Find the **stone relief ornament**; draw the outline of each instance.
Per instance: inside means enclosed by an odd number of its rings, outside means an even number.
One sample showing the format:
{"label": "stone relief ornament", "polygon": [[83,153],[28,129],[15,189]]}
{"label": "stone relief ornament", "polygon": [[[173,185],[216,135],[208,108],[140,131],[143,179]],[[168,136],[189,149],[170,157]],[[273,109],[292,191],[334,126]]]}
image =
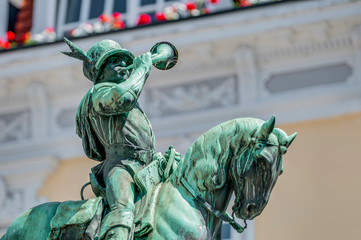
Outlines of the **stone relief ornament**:
{"label": "stone relief ornament", "polygon": [[29,110],[21,110],[23,111],[19,111],[5,114],[0,114],[0,144],[3,143],[20,140],[29,138],[31,134],[30,131],[30,121]]}
{"label": "stone relief ornament", "polygon": [[173,115],[187,112],[191,112],[234,105],[237,103],[239,97],[236,78],[234,76],[226,78],[212,80],[194,84],[194,83],[183,84],[179,86],[153,89],[149,91],[146,103],[147,105],[147,109],[153,109],[148,115],[151,117],[157,117]]}
{"label": "stone relief ornament", "polygon": [[[85,154],[91,159],[99,161],[98,165],[91,169],[90,181],[82,187],[82,191],[89,184],[97,197],[90,199],[83,199],[78,201],[50,202],[35,207],[20,215],[10,226],[1,240],[30,239],[212,239],[221,239],[221,222],[228,222],[237,232],[242,233],[246,226],[246,220],[252,219],[259,215],[267,204],[272,188],[283,171],[283,156],[297,134],[288,135],[280,129],[275,128],[275,116],[266,121],[254,118],[241,118],[228,121],[218,125],[201,135],[189,148],[183,157],[171,145],[164,155],[155,151],[155,139],[150,122],[137,101],[153,65],[159,69],[166,70],[174,66],[178,58],[177,50],[172,44],[165,42],[158,43],[147,53],[136,57],[113,40],[104,40],[97,43],[85,52],[69,40],[64,39],[72,51],[64,54],[83,61],[83,74],[94,84],[85,95],[80,104],[76,116],[76,133],[81,138]],[[231,79],[218,91],[214,90],[214,98],[224,94],[226,86],[233,87]],[[231,214],[226,212],[233,192],[236,197]],[[244,219],[245,226],[238,224],[234,217]]]}

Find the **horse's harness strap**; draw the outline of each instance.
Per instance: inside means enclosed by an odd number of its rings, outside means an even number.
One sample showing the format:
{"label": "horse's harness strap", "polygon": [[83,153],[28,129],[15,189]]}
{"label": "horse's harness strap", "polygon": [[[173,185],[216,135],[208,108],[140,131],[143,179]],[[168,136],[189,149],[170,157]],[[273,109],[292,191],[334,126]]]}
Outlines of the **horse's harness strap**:
{"label": "horse's harness strap", "polygon": [[245,229],[237,223],[234,218],[233,218],[226,212],[221,212],[215,209],[201,196],[200,196],[186,180],[183,176],[180,181],[183,185],[194,198],[208,211],[217,217],[226,222],[230,224],[237,232],[242,233]]}

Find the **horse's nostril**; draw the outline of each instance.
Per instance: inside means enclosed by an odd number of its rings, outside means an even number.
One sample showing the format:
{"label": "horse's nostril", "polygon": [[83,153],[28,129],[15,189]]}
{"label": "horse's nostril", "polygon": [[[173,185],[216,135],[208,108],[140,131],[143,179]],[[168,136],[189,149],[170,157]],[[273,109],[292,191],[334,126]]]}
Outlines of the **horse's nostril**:
{"label": "horse's nostril", "polygon": [[249,213],[253,213],[256,209],[256,205],[254,203],[251,203],[247,204],[246,208]]}

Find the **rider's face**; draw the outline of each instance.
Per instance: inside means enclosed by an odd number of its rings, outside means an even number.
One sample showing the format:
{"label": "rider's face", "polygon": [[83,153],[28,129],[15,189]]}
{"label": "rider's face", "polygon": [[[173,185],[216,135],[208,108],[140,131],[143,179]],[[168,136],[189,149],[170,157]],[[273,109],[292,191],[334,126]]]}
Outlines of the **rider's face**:
{"label": "rider's face", "polygon": [[125,61],[118,57],[112,57],[107,60],[107,61],[104,66],[103,71],[101,82],[109,82],[120,83],[129,78],[130,72],[129,70],[125,69],[126,65]]}

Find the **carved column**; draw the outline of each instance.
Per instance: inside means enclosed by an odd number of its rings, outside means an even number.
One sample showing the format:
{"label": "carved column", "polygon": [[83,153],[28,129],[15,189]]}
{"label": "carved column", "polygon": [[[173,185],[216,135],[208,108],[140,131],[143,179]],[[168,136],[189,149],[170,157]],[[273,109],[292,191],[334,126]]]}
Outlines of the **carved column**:
{"label": "carved column", "polygon": [[0,35],[1,37],[5,36],[8,29],[8,20],[9,8],[8,1],[0,1],[0,16],[2,17],[2,21],[0,23]]}
{"label": "carved column", "polygon": [[254,51],[252,47],[246,46],[241,46],[236,50],[234,55],[236,62],[236,66],[238,78],[239,83],[240,101],[242,105],[255,101],[258,97],[258,85],[257,68]]}
{"label": "carved column", "polygon": [[127,25],[130,27],[132,27],[136,25],[138,15],[138,11],[140,4],[140,0],[130,0],[132,1],[127,1],[127,21]]}
{"label": "carved column", "polygon": [[55,19],[57,15],[56,12],[56,0],[34,0],[33,13],[32,33],[39,33],[43,31],[46,27],[55,27]]}
{"label": "carved column", "polygon": [[355,51],[355,62],[354,69],[356,80],[357,82],[361,84],[361,25],[360,25],[355,28],[354,29],[352,35],[353,39],[353,43]]}
{"label": "carved column", "polygon": [[50,114],[48,105],[49,101],[47,94],[46,87],[43,83],[39,82],[34,82],[29,85],[27,90],[29,102],[29,105],[31,109],[31,114],[32,134],[33,138],[37,138],[46,136],[49,132],[49,114]]}

